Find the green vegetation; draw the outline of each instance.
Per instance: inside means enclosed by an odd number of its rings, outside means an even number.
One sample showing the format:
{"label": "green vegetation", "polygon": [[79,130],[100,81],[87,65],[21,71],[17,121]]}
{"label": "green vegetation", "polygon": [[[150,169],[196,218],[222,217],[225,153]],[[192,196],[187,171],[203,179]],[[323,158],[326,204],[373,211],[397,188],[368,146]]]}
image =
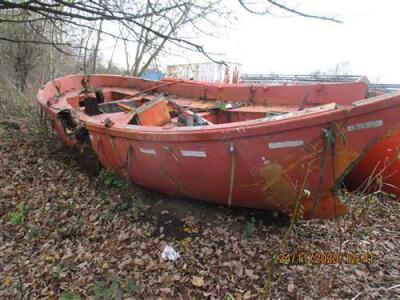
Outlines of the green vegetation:
{"label": "green vegetation", "polygon": [[75,295],[73,292],[69,291],[62,293],[59,299],[60,300],[79,300],[80,298],[76,296]]}
{"label": "green vegetation", "polygon": [[[105,219],[109,220],[113,218],[116,213],[122,213],[129,214],[136,218],[145,210],[145,206],[143,200],[139,197],[137,197],[136,192],[137,192],[132,185],[125,180],[119,177],[114,173],[110,171],[105,169],[101,169],[99,176],[100,181],[102,184],[102,205],[110,206],[109,215],[105,216]],[[121,195],[120,199],[115,201],[111,195],[117,193]]]}
{"label": "green vegetation", "polygon": [[101,169],[100,173],[99,175],[100,179],[105,186],[109,188],[121,188],[126,189],[128,185],[128,183],[124,180],[119,177],[114,173],[113,172],[106,169]]}
{"label": "green vegetation", "polygon": [[23,223],[28,212],[28,208],[22,203],[21,203],[19,204],[18,204],[15,211],[11,213],[10,218],[10,223],[15,226],[17,225],[21,225]]}
{"label": "green vegetation", "polygon": [[246,222],[243,235],[244,238],[247,239],[251,238],[253,234],[256,229],[256,219],[253,217],[251,217],[250,221]]}
{"label": "green vegetation", "polygon": [[40,235],[40,229],[38,227],[34,226],[30,226],[29,233],[29,237],[30,239],[34,239]]}

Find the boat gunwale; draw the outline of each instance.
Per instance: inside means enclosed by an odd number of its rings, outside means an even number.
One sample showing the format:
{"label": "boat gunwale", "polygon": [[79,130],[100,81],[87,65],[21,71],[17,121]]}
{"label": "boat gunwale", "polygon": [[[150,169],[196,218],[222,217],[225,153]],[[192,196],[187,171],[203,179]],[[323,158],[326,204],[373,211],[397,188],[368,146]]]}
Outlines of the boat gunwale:
{"label": "boat gunwale", "polygon": [[[134,128],[127,129],[123,127],[117,128],[118,127],[105,128],[104,125],[85,123],[85,128],[93,132],[134,140],[144,141],[159,142],[165,141],[170,142],[200,142],[210,140],[219,140],[240,139],[263,135],[272,135],[279,134],[283,132],[301,129],[318,126],[322,124],[329,124],[336,121],[347,120],[353,119],[368,113],[371,111],[365,112],[351,116],[342,116],[347,112],[344,110],[335,110],[336,118],[331,112],[319,113],[317,118],[311,118],[308,116],[297,117],[290,120],[290,122],[287,120],[274,121],[273,123],[260,123],[253,126],[237,126],[224,129],[218,128],[211,128],[195,130],[177,131],[173,131],[151,130],[158,127],[144,126],[149,128],[143,129],[143,126],[138,126]],[[311,121],[307,124],[303,123],[306,119]],[[388,109],[387,107],[379,109],[380,110]],[[326,116],[332,116],[328,120]],[[209,126],[200,126],[204,128]]]}

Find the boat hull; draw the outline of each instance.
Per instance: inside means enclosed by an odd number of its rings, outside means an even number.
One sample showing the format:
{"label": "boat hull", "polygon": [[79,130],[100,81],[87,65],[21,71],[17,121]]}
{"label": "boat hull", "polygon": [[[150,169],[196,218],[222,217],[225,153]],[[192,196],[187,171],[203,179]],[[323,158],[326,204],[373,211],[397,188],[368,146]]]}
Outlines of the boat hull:
{"label": "boat hull", "polygon": [[350,172],[345,181],[346,186],[351,189],[369,193],[379,191],[385,192],[397,198],[400,198],[400,133],[397,131],[385,137],[370,149],[362,160]]}
{"label": "boat hull", "polygon": [[[173,195],[208,201],[221,204],[258,208],[279,211],[287,215],[291,213],[298,202],[305,218],[331,218],[343,215],[347,212],[346,208],[332,192],[338,181],[359,158],[377,141],[377,137],[384,134],[389,129],[385,124],[393,124],[392,109],[377,111],[333,122],[323,122],[323,116],[320,124],[314,120],[309,127],[304,127],[308,120],[303,120],[303,127],[272,133],[266,128],[259,128],[253,131],[245,128],[240,137],[230,138],[226,132],[208,139],[195,131],[188,137],[181,136],[178,141],[175,136],[158,136],[154,133],[150,137],[144,133],[114,130],[88,125],[92,146],[104,167],[115,171],[118,175],[143,186]],[[330,128],[334,128],[336,142],[331,148],[326,148],[326,139],[323,132]],[[360,134],[362,130],[353,130],[357,124],[366,124],[370,122],[377,122],[375,127]],[[377,115],[383,116],[376,120]]]}
{"label": "boat hull", "polygon": [[[279,211],[289,216],[295,212],[305,218],[332,218],[346,214],[347,209],[335,194],[335,189],[356,164],[382,137],[387,138],[399,135],[398,118],[400,111],[400,95],[384,96],[362,100],[366,90],[360,82],[356,84],[279,87],[265,87],[216,85],[190,82],[151,82],[135,78],[98,75],[90,77],[90,84],[103,92],[107,99],[111,94],[122,98],[127,89],[132,89],[132,93],[158,86],[158,91],[182,97],[192,96],[194,100],[211,98],[215,101],[246,101],[267,106],[273,105],[298,107],[306,102],[315,106],[275,116],[260,117],[256,119],[210,126],[164,127],[130,125],[123,121],[130,116],[124,113],[88,116],[78,107],[83,76],[69,76],[47,84],[38,95],[38,101],[47,114],[59,136],[71,147],[78,143],[68,135],[57,114],[64,109],[80,111],[79,121],[89,133],[90,142],[102,165],[128,180],[146,187],[173,195],[208,201],[221,204],[258,208]],[[330,99],[344,106],[327,104]],[[114,121],[106,120],[112,117]]]}

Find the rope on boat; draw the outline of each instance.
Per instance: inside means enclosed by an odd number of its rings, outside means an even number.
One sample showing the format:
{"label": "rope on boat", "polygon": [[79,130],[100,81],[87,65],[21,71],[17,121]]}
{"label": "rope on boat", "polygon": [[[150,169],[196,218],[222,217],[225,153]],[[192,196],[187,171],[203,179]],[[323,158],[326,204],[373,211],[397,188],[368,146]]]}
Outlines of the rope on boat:
{"label": "rope on boat", "polygon": [[[336,149],[335,145],[333,145],[331,155],[331,160],[332,174],[335,185],[336,185],[336,176],[335,161],[334,161],[336,157]],[[336,145],[336,133],[335,129],[338,129],[337,124],[338,123],[334,123],[334,129],[333,127],[334,137],[334,142]],[[342,143],[345,143],[345,138],[340,131],[341,130],[337,130],[339,134],[339,137]],[[335,199],[333,199],[334,214],[336,218],[337,212],[337,208]],[[341,235],[340,238],[341,240]]]}
{"label": "rope on boat", "polygon": [[119,165],[115,167],[113,167],[119,170],[125,168],[125,164],[122,161],[120,157],[119,152],[116,148],[114,142],[114,138],[110,135],[108,135],[108,140],[111,147],[112,153],[116,159]]}
{"label": "rope on boat", "polygon": [[313,206],[313,210],[312,214],[314,214],[320,200],[321,189],[324,178],[324,172],[326,160],[326,154],[330,149],[331,151],[331,155],[333,174],[333,178],[335,181],[335,170],[334,166],[335,152],[336,136],[334,128],[331,125],[330,127],[323,129],[324,146],[321,155],[320,172],[319,181],[317,189],[317,196]]}
{"label": "rope on boat", "polygon": [[128,144],[127,152],[127,156],[126,171],[126,179],[127,183],[129,183],[130,177],[130,170],[131,158],[131,154],[132,148],[130,144]]}
{"label": "rope on boat", "polygon": [[230,178],[230,184],[228,198],[227,205],[230,207],[232,203],[232,197],[234,185],[235,170],[236,160],[236,155],[235,146],[233,142],[231,142],[230,145],[229,151],[232,155],[231,169]]}

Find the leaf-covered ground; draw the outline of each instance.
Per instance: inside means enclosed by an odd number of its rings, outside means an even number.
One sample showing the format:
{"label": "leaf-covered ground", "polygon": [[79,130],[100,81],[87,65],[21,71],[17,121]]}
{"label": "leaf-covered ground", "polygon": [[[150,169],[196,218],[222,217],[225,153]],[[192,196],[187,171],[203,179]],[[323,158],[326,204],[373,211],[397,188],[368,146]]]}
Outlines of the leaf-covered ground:
{"label": "leaf-covered ground", "polygon": [[[271,258],[276,254],[282,264],[275,264],[272,269],[270,299],[400,299],[400,202],[396,200],[356,197],[345,193],[344,200],[352,207],[352,214],[337,221],[299,221],[285,246],[280,244],[288,226],[288,220],[266,212],[244,209],[234,209],[182,199],[176,199],[131,185],[127,186],[103,170],[100,177],[83,168],[77,157],[56,140],[25,130],[4,129],[0,128],[0,299],[34,299],[38,298],[55,299],[126,299],[260,299],[271,268]],[[284,254],[295,252],[324,253],[319,260],[326,258],[329,253],[348,253],[339,264],[324,264],[315,257],[304,263],[286,263]],[[179,252],[180,258],[174,262],[162,260],[161,253],[166,244]],[[368,264],[363,261],[372,258]]]}

